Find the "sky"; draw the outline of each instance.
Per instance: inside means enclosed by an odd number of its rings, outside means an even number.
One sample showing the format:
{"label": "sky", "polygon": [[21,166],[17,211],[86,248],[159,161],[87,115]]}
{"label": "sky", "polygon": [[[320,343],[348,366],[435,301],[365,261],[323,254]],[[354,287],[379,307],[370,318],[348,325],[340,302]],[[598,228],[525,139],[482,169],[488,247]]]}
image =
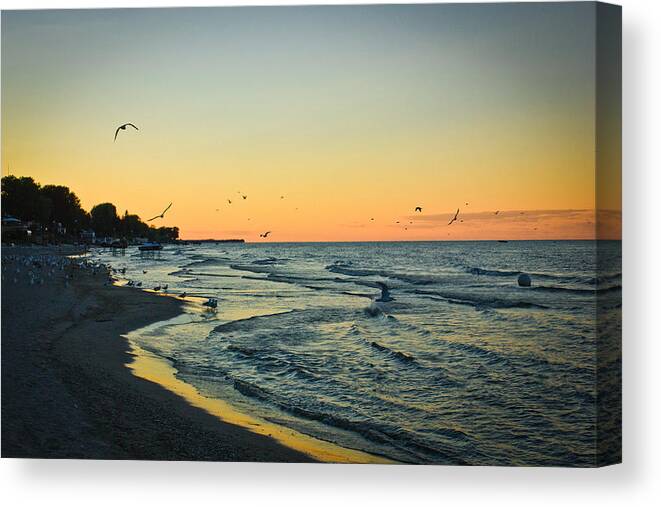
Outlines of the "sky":
{"label": "sky", "polygon": [[[76,192],[85,208],[108,201],[145,219],[157,214],[172,201],[174,205],[156,225],[179,226],[183,238],[242,238],[265,242],[258,234],[271,230],[268,241],[447,240],[476,239],[594,239],[598,216],[600,237],[618,237],[621,205],[618,127],[608,130],[609,173],[599,180],[599,196],[595,193],[596,15],[593,3],[551,4],[431,5],[6,11],[2,12],[2,174],[30,175],[43,184],[65,184]],[[131,121],[141,129],[122,131],[113,143],[116,126]],[[616,86],[600,102],[616,101]],[[459,221],[446,225],[459,208]]]}

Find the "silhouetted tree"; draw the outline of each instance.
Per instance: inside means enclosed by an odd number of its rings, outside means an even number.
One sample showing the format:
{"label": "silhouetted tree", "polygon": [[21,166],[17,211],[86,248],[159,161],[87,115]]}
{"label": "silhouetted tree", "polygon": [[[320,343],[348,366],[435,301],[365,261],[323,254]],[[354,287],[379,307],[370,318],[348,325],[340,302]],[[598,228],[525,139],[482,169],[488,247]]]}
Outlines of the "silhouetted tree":
{"label": "silhouetted tree", "polygon": [[65,227],[68,234],[76,235],[82,230],[91,227],[99,237],[110,236],[120,236],[130,239],[138,237],[146,237],[152,240],[165,242],[177,239],[179,235],[178,227],[153,227],[142,221],[138,215],[130,214],[126,211],[121,219],[118,217],[116,207],[110,203],[97,204],[88,214],[82,207],[79,198],[68,187],[60,185],[46,185],[42,187],[30,177],[18,177],[10,175],[2,178],[2,215],[11,215],[24,221],[33,221],[42,225],[49,235],[56,235],[53,225],[58,223]]}
{"label": "silhouetted tree", "polygon": [[2,178],[2,212],[6,215],[11,215],[23,221],[37,220],[48,212],[48,203],[41,199],[40,186],[30,177],[18,177],[9,175]]}
{"label": "silhouetted tree", "polygon": [[75,193],[71,192],[69,188],[65,186],[55,185],[46,185],[41,188],[41,194],[50,200],[51,204],[50,222],[61,223],[70,233],[76,233],[88,226],[89,219],[86,212],[82,208],[79,200]]}
{"label": "silhouetted tree", "polygon": [[120,230],[123,237],[130,239],[137,237],[148,237],[149,226],[141,220],[139,216],[134,214],[130,214],[126,210],[124,215],[121,219]]}
{"label": "silhouetted tree", "polygon": [[106,236],[113,236],[118,231],[120,223],[116,208],[112,203],[102,203],[93,207],[90,213],[91,221],[91,225],[97,236],[101,237]]}
{"label": "silhouetted tree", "polygon": [[148,239],[152,241],[165,242],[173,241],[179,238],[179,231],[178,227],[161,227],[157,228],[153,227],[149,227]]}

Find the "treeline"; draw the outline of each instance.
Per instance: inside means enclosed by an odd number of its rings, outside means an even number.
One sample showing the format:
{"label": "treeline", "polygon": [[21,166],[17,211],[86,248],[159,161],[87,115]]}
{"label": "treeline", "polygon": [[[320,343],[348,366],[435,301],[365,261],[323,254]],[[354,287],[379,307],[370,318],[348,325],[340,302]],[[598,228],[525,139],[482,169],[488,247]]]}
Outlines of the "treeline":
{"label": "treeline", "polygon": [[178,239],[179,231],[177,227],[153,227],[142,221],[138,215],[126,213],[120,217],[115,206],[110,203],[102,203],[95,206],[88,212],[82,208],[79,198],[68,187],[59,185],[41,185],[32,178],[9,175],[2,178],[1,189],[3,216],[10,215],[24,222],[35,222],[52,234],[56,232],[68,236],[78,237],[82,231],[93,230],[98,238],[105,237],[124,238],[129,240],[142,237],[152,241],[159,241],[163,242]]}

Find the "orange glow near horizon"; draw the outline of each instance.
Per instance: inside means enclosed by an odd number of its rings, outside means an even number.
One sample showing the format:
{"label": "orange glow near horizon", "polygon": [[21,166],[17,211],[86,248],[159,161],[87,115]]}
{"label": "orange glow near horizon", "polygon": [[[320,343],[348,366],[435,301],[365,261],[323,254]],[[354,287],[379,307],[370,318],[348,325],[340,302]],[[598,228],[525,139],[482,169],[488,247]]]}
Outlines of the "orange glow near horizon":
{"label": "orange glow near horizon", "polygon": [[[42,184],[67,184],[79,197],[85,209],[106,201],[147,220],[174,202],[166,217],[151,224],[179,227],[182,239],[242,238],[248,241],[377,241],[492,239],[595,239],[595,205],[613,211],[599,215],[599,237],[620,239],[620,173],[601,183],[599,200],[595,195],[595,108],[593,8],[578,4],[559,7],[555,17],[533,7],[517,8],[503,4],[491,14],[488,28],[456,6],[368,7],[370,16],[359,16],[360,8],[176,9],[8,12],[2,16],[2,175],[31,176]],[[113,143],[114,128],[126,122],[134,122],[141,130],[122,131]],[[458,207],[464,222],[446,223]],[[136,45],[133,33],[144,34]],[[267,240],[258,235],[272,230]]]}

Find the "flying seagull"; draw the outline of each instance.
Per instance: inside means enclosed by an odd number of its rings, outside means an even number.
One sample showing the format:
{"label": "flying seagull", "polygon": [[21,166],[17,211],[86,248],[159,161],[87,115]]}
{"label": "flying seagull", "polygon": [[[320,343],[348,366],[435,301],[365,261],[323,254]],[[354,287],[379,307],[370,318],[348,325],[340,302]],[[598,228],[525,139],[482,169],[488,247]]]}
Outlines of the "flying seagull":
{"label": "flying seagull", "polygon": [[448,224],[449,225],[456,221],[459,213],[459,208],[458,208],[454,216],[450,221]]}
{"label": "flying seagull", "polygon": [[270,231],[266,231],[265,233],[261,234],[260,233],[260,237],[265,238],[269,237],[267,236],[272,232]]}
{"label": "flying seagull", "polygon": [[114,137],[114,141],[116,141],[117,136],[120,130],[126,130],[126,127],[129,126],[133,127],[136,130],[140,130],[134,124],[130,123],[125,123],[117,128]]}
{"label": "flying seagull", "polygon": [[156,216],[152,218],[147,220],[148,221],[152,221],[158,218],[164,218],[164,214],[169,210],[173,203],[170,203],[167,207],[161,214]]}
{"label": "flying seagull", "polygon": [[418,206],[418,207],[415,208],[415,212],[422,212],[422,208]]}
{"label": "flying seagull", "polygon": [[246,200],[248,196],[246,195],[242,195],[242,197],[245,201]]}

